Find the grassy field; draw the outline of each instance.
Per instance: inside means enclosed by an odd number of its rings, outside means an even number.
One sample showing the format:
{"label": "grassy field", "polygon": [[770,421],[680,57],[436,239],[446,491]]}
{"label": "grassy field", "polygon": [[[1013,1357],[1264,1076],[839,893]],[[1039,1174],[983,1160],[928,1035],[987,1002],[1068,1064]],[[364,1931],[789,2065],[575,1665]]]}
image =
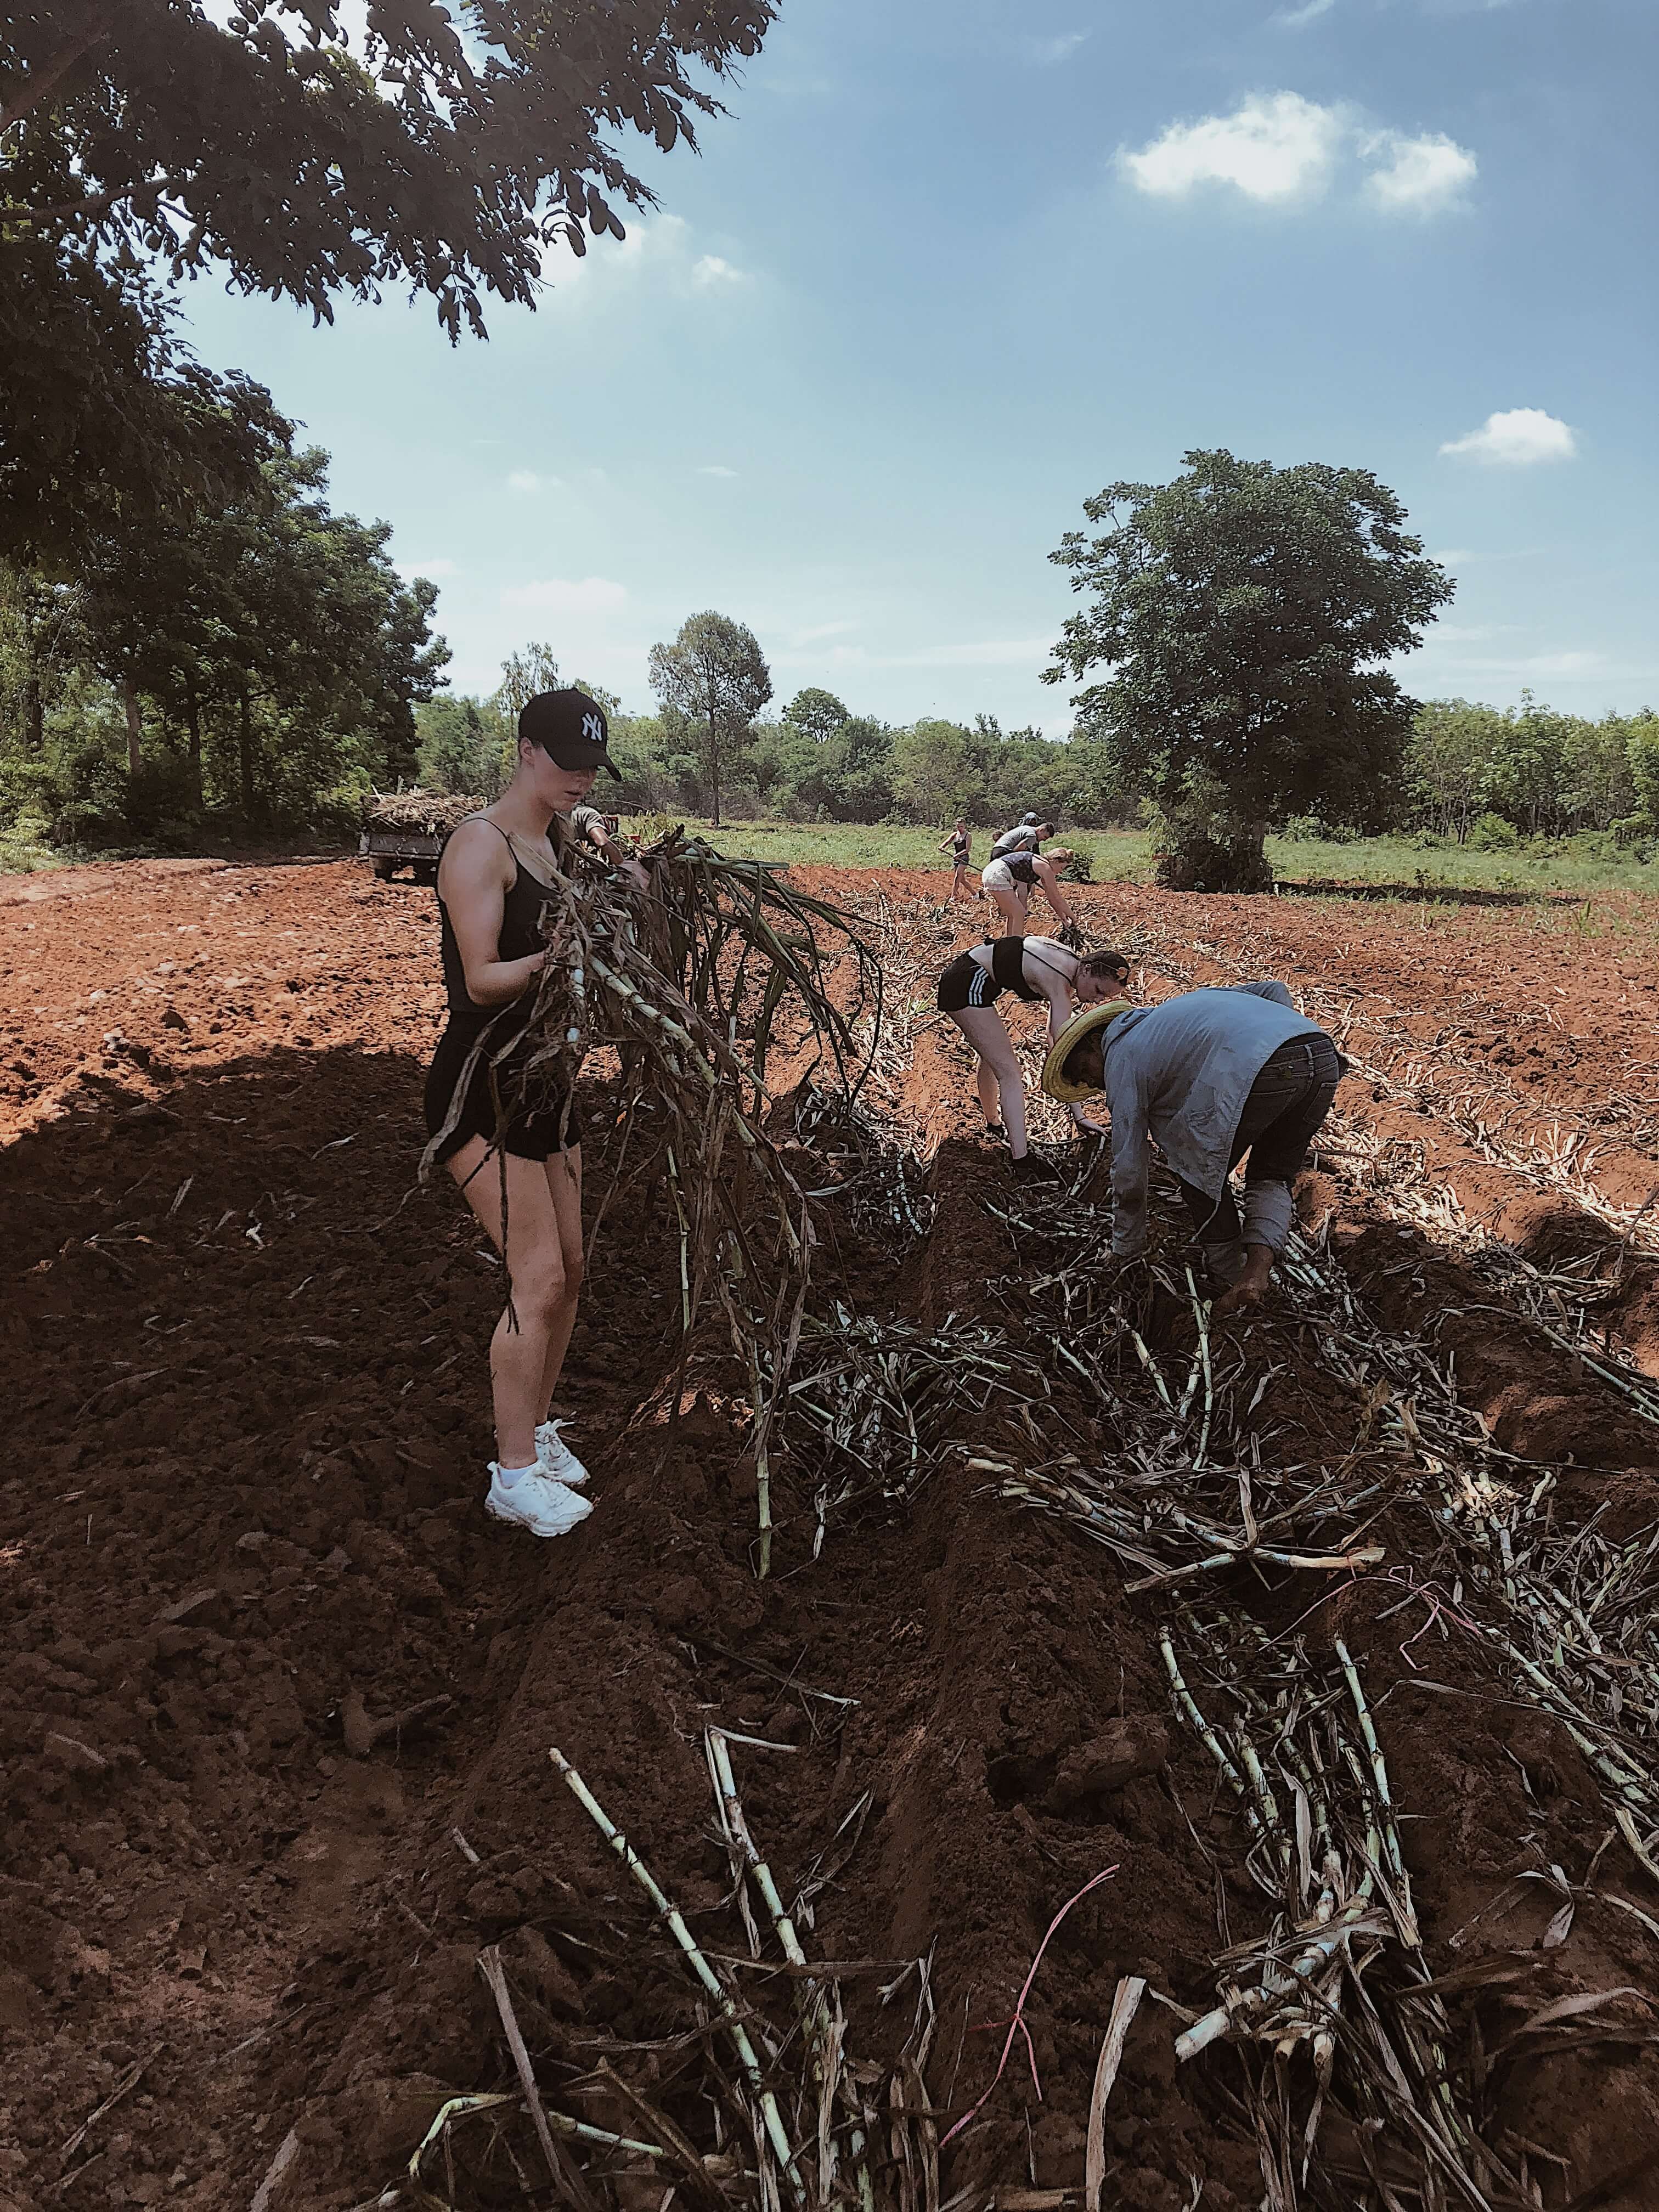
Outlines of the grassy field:
{"label": "grassy field", "polygon": [[[1406,890],[1437,887],[1584,896],[1598,890],[1659,893],[1659,865],[1641,862],[1629,851],[1609,858],[1587,841],[1567,841],[1555,847],[1488,852],[1386,838],[1337,844],[1270,837],[1266,848],[1277,876],[1285,884],[1311,881],[1398,886]],[[712,841],[730,854],[855,867],[896,866],[948,869],[948,857],[938,852],[938,832],[896,825],[817,824],[743,822],[726,824]],[[1088,856],[1094,881],[1151,881],[1153,870],[1151,840],[1145,832],[1067,832],[1059,842]],[[981,830],[975,837],[975,866],[988,858],[992,836]]]}

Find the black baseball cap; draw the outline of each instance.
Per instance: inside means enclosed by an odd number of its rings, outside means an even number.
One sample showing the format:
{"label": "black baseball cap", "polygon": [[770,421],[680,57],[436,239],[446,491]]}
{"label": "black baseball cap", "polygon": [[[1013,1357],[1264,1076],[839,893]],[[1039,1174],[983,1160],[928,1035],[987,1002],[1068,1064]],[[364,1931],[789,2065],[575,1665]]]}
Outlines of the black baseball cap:
{"label": "black baseball cap", "polygon": [[600,705],[584,691],[571,686],[532,696],[521,710],[518,720],[519,738],[539,746],[556,765],[572,770],[602,768],[618,781],[622,777],[607,753],[608,720]]}

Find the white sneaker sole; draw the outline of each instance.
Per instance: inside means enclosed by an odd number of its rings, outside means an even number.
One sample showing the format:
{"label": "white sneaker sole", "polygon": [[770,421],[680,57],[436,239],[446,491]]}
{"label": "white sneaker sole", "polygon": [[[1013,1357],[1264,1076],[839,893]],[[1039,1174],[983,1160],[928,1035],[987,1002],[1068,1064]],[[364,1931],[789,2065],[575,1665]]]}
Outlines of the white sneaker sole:
{"label": "white sneaker sole", "polygon": [[540,1539],[549,1540],[573,1532],[592,1516],[592,1507],[588,1501],[574,1498],[571,1502],[582,1509],[568,1519],[562,1518],[556,1524],[544,1522],[534,1516],[518,1513],[487,1496],[484,1505],[487,1516],[503,1524],[523,1528]]}

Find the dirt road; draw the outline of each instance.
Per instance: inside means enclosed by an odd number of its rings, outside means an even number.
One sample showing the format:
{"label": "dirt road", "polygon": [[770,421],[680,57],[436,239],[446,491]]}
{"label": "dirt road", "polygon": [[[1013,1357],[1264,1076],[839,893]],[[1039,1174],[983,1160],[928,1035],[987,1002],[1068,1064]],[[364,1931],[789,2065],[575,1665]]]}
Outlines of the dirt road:
{"label": "dirt road", "polygon": [[[848,2041],[893,2064],[915,2014],[900,1962],[932,1954],[929,2096],[955,2118],[989,2084],[1018,1990],[1054,1913],[1109,1866],[1049,1948],[1006,2076],[945,2160],[944,2197],[1056,2209],[1079,2191],[1090,2087],[1115,1986],[1131,1974],[1194,2013],[1213,2003],[1217,1906],[1249,1916],[1239,1820],[1171,1717],[1152,1601],[1130,1597],[1109,1555],[989,1494],[971,1454],[1041,1456],[1013,1408],[967,1431],[911,1504],[830,1523],[816,1559],[811,1490],[787,1492],[776,1579],[756,1583],[744,1407],[714,1379],[665,1419],[679,1277],[663,1194],[643,1189],[598,1241],[564,1393],[599,1504],[579,1537],[542,1548],[484,1522],[478,1502],[489,1439],[483,1368],[501,1273],[450,1190],[416,1186],[420,1078],[441,1017],[431,896],[338,864],[65,872],[47,898],[0,898],[0,1152],[6,1473],[0,1492],[0,1728],[7,1847],[0,1878],[0,2205],[238,2207],[343,2212],[395,2180],[446,2097],[511,2085],[513,2067],[477,1957],[495,1943],[548,2096],[629,2051],[665,2087],[702,2031],[685,1986],[546,1753],[559,1744],[657,1868],[710,1949],[748,1951],[714,1830],[701,1730],[731,1728],[748,1815],[787,1881],[808,1885],[812,1955],[848,1962]],[[1337,1029],[1354,1060],[1336,1150],[1300,1195],[1370,1311],[1454,1354],[1459,1389],[1505,1447],[1557,1468],[1564,1510],[1639,1525],[1659,1506],[1659,1428],[1636,1400],[1492,1293],[1471,1227],[1596,1284],[1607,1355],[1659,1376],[1659,992],[1651,918],[1632,905],[1588,935],[1559,913],[1172,896],[1109,886],[1081,894],[1091,934],[1133,951],[1146,988],[1273,972]],[[1390,1695],[1378,1723],[1408,1817],[1418,1909],[1437,1972],[1472,1954],[1450,1939],[1504,1896],[1474,1948],[1522,1959],[1528,1999],[1656,1983],[1659,1889],[1621,1848],[1594,1778],[1562,1730],[1520,1735],[1492,1667],[1440,1631],[1407,1654],[1393,1586],[1361,1581],[1343,1599],[1344,1632]],[[820,1304],[929,1324],[989,1317],[988,1285],[1019,1263],[960,1047],[915,992],[913,1053],[887,1103],[927,1160],[932,1231],[918,1242],[829,1201]],[[1624,2014],[1617,2033],[1511,2053],[1493,2073],[1494,2124],[1529,2142],[1546,2207],[1607,2182],[1596,2203],[1635,2212],[1652,2185],[1619,2174],[1659,2137],[1653,2053]],[[1108,2119],[1109,2201],[1134,2212],[1240,2212],[1261,2197],[1255,2150],[1213,2076],[1175,2064],[1172,2015],[1148,2002],[1137,2018]],[[1357,1431],[1306,1328],[1270,1319],[1246,1350],[1283,1394],[1285,1434],[1334,1465]],[[949,875],[807,871],[815,890],[885,900],[926,973],[978,929],[939,904]],[[1058,1779],[1120,1719],[1160,1750],[1136,1771],[1068,1799]],[[527,2128],[468,2167],[464,2205],[521,2203]],[[1555,1863],[1581,1898],[1568,1937],[1538,1951],[1559,1898],[1512,1877]],[[589,1190],[608,1163],[608,1091],[589,1099]],[[667,2201],[636,2172],[605,2185],[628,2211]],[[615,2100],[579,2088],[578,2108],[619,2133]]]}

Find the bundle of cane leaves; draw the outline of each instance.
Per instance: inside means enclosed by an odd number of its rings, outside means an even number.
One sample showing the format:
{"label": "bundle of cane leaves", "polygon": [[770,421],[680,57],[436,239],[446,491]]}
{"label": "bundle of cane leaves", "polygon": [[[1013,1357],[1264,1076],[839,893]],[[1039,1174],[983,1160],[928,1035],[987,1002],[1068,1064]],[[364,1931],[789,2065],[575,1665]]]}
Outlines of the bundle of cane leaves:
{"label": "bundle of cane leaves", "polygon": [[[1111,1549],[1139,1577],[1126,1585],[1131,1592],[1251,1564],[1257,1569],[1348,1572],[1378,1563],[1384,1549],[1364,1533],[1398,1486],[1399,1462],[1365,1421],[1328,1456],[1293,1456],[1281,1449],[1273,1372],[1236,1338],[1215,1336],[1210,1307],[1190,1267],[1153,1264],[1127,1271],[1112,1261],[1109,1215],[1081,1202],[1038,1210],[1026,1206],[1020,1224],[1020,1249],[1030,1273],[992,1286],[1007,1302],[1018,1298],[1052,1380],[1081,1382],[1104,1414],[1105,1449],[1096,1455],[1071,1455],[1008,1477],[1001,1487],[1009,1501],[1070,1520],[1085,1534]],[[1182,1309],[1189,1350],[1174,1355],[1148,1340],[1169,1334],[1168,1322]],[[1155,1305],[1167,1324],[1158,1332],[1152,1322]]]}
{"label": "bundle of cane leaves", "polygon": [[634,944],[650,972],[665,980],[743,1061],[758,1088],[780,1020],[793,1024],[789,1042],[798,1042],[802,1024],[830,1061],[838,1088],[854,1097],[864,1080],[883,1020],[883,969],[873,940],[848,911],[800,890],[783,864],[724,856],[678,827],[638,855],[649,879],[649,895],[630,903]]}
{"label": "bundle of cane leaves", "polygon": [[816,1525],[812,1555],[821,1552],[828,1517],[870,1498],[908,1501],[965,1433],[981,1442],[1004,1416],[1015,1418],[1050,1394],[1041,1366],[1011,1346],[999,1330],[950,1318],[934,1333],[904,1321],[854,1315],[837,1301],[827,1320],[805,1322],[787,1392],[787,1434],[794,1460],[813,1487]]}
{"label": "bundle of cane leaves", "polygon": [[914,1154],[892,1144],[860,1097],[822,1087],[809,1079],[797,1092],[793,1115],[794,1133],[802,1146],[839,1173],[836,1181],[807,1190],[809,1200],[844,1200],[854,1226],[887,1239],[919,1240],[929,1233],[935,1209]]}
{"label": "bundle of cane leaves", "polygon": [[[647,2092],[605,2066],[603,2082],[637,2118],[640,2136],[628,2148],[655,2160],[662,2181],[714,2212],[724,2203],[772,2211],[829,2212],[830,2206],[860,2207],[860,2212],[939,2212],[938,2143],[924,2077],[935,2026],[927,1960],[811,1962],[798,1933],[799,1900],[793,1911],[745,1816],[726,1735],[709,1728],[704,1741],[719,1835],[732,1869],[732,1941],[720,1946],[699,1942],[659,1878],[559,1750],[549,1752],[553,1765],[645,1896],[650,1909],[652,1951],[668,1942],[696,1988],[706,2033],[684,2041],[698,2077],[675,2084],[676,2118],[663,2108],[660,2078]],[[864,1980],[890,1973],[879,1992],[882,2006],[902,1999],[911,2017],[896,2058],[883,2064],[854,2057],[840,1985],[853,1972]],[[640,1960],[641,1980],[656,1972],[655,1955]]]}
{"label": "bundle of cane leaves", "polygon": [[[1357,1663],[1340,1638],[1328,1657],[1267,1636],[1256,1624],[1216,1610],[1188,1608],[1159,1637],[1175,1711],[1206,1751],[1249,1836],[1246,1867],[1272,1910],[1266,1927],[1217,1956],[1218,2003],[1177,2037],[1176,2053],[1183,2063],[1218,2045],[1232,2047],[1243,2068],[1243,2101],[1256,2138],[1270,2212],[1364,2204],[1488,2207],[1490,2190],[1506,2184],[1498,2160],[1478,2134],[1473,2084],[1448,2062],[1449,2021],[1423,1954],[1388,1771]],[[1322,2140],[1322,2126],[1333,2115],[1344,2124]]]}

